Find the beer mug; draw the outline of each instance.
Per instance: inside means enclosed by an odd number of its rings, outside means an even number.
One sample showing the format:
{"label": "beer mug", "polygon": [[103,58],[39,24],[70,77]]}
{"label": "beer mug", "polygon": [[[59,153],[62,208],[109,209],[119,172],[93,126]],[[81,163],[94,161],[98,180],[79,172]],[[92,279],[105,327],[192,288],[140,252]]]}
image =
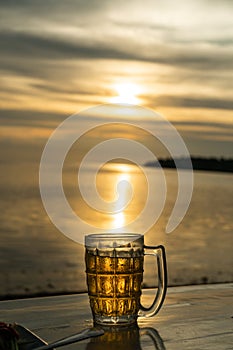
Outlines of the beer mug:
{"label": "beer mug", "polygon": [[[162,305],[166,295],[167,279],[165,250],[163,246],[144,246],[144,236],[140,234],[130,234],[92,234],[85,236],[85,245],[86,249],[85,256],[88,292],[94,323],[104,325],[127,325],[136,323],[138,316],[153,316],[158,312]],[[158,281],[158,287],[153,301],[150,307],[143,307],[140,301],[141,292],[141,287],[143,279],[143,271],[144,255],[154,255],[157,259]]]}

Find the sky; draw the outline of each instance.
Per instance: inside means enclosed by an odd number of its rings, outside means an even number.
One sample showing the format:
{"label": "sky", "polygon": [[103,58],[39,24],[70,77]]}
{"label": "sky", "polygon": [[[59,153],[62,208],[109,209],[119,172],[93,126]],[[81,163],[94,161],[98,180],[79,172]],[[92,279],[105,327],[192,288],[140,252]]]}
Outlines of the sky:
{"label": "sky", "polygon": [[[233,37],[232,14],[233,4],[231,0],[179,0],[175,1],[167,0],[122,1],[92,0],[85,1],[77,0],[33,0],[0,0],[0,87],[0,119],[1,127],[0,136],[5,139],[15,138],[28,139],[47,138],[54,127],[62,120],[74,113],[99,104],[117,102],[119,97],[159,112],[172,122],[183,137],[191,153],[195,155],[233,157],[232,137],[233,115],[232,89],[233,85]],[[26,132],[30,126],[30,134]]]}

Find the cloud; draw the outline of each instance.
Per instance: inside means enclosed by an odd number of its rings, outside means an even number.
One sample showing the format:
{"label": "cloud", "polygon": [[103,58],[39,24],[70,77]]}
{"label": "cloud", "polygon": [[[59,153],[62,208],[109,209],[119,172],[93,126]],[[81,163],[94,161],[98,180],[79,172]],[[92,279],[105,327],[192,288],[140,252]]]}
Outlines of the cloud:
{"label": "cloud", "polygon": [[186,96],[178,96],[158,95],[158,96],[150,98],[152,104],[158,106],[182,107],[189,108],[202,108],[213,109],[232,110],[233,108],[233,100],[228,99],[212,98],[208,98],[201,96],[196,97]]}
{"label": "cloud", "polygon": [[87,59],[91,60],[96,59],[128,60],[146,62],[159,63],[181,67],[187,67],[195,69],[222,69],[224,70],[233,66],[232,57],[231,53],[225,52],[218,53],[213,49],[205,49],[194,47],[193,50],[188,50],[183,46],[177,46],[167,47],[159,44],[152,46],[145,45],[145,50],[141,50],[139,45],[127,43],[127,40],[123,41],[108,42],[97,39],[82,40],[78,38],[73,40],[61,39],[54,37],[30,33],[11,31],[2,31],[0,35],[2,55],[1,60],[4,66],[4,57],[19,57],[34,59],[51,59],[55,60],[68,59]]}
{"label": "cloud", "polygon": [[54,14],[59,13],[63,14],[69,12],[72,16],[72,14],[76,8],[77,13],[83,13],[100,11],[107,6],[108,2],[107,0],[101,0],[101,2],[98,0],[89,0],[88,2],[81,0],[66,0],[65,2],[62,0],[33,0],[35,1],[27,0],[9,0],[5,1],[1,0],[0,5],[4,10],[8,10],[15,13],[19,11],[30,13],[37,15],[37,16],[41,14],[46,16],[50,11]]}
{"label": "cloud", "polygon": [[57,65],[59,60],[96,60],[103,59],[154,63],[192,70],[212,71],[217,70],[226,70],[232,68],[232,30],[230,25],[228,12],[224,3],[215,8],[204,1],[180,1],[180,7],[168,1],[156,1],[146,0],[141,11],[142,4],[138,0],[126,2],[120,0],[117,4],[104,0],[92,0],[88,1],[74,0],[61,1],[61,0],[36,1],[24,0],[0,1],[2,16],[0,37],[1,43],[1,65],[3,69],[21,74],[27,74],[27,66],[30,72],[30,60],[34,70],[35,61],[40,66],[45,60],[50,61],[55,60]]}
{"label": "cloud", "polygon": [[126,2],[122,0],[116,2],[93,0],[88,1],[78,0],[39,0],[10,0],[6,1],[0,0],[1,16],[0,33],[1,50],[0,59],[1,73],[0,77],[2,89],[1,97],[4,108],[21,108],[31,109],[34,104],[35,110],[39,105],[48,107],[51,101],[50,111],[57,103],[57,109],[70,107],[69,111],[73,108],[79,108],[80,100],[96,103],[104,102],[113,93],[112,86],[118,80],[129,78],[145,87],[145,104],[152,106],[170,107],[180,111],[186,109],[194,114],[197,108],[205,112],[209,109],[213,113],[219,109],[226,114],[233,106],[230,96],[232,85],[230,74],[233,64],[232,20],[228,10],[229,1],[222,1],[215,5],[203,0],[179,1],[179,6],[174,2],[166,0],[146,0],[143,4],[138,0]]}
{"label": "cloud", "polygon": [[0,36],[1,44],[2,44],[1,49],[7,53],[7,55],[16,55],[19,57],[42,59],[80,59],[84,58],[89,59],[99,59],[97,58],[106,59],[137,59],[137,55],[133,53],[127,52],[127,50],[124,51],[119,48],[112,47],[100,42],[81,42],[75,40],[71,41],[36,34],[32,34],[10,31],[12,32],[2,32]]}

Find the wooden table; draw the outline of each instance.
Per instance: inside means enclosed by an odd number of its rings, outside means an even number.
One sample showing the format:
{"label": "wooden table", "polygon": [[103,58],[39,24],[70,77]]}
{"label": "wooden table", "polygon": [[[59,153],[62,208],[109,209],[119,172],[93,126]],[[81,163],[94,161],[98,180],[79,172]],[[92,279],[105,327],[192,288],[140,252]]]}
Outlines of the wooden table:
{"label": "wooden table", "polygon": [[[143,350],[162,349],[170,350],[175,349],[222,350],[233,349],[233,284],[226,284],[206,285],[179,287],[169,287],[164,305],[157,316],[138,320],[139,329],[148,328],[140,338],[137,328],[131,331],[125,330],[106,334],[100,338],[84,341],[64,347],[62,349],[105,350],[111,349],[124,350]],[[17,322],[29,328],[48,342],[58,339],[92,326],[92,319],[87,294],[79,294],[50,297],[26,299],[0,302],[0,320],[7,322]],[[148,304],[153,294],[153,290],[143,290],[143,302]],[[154,341],[148,334],[152,334]]]}

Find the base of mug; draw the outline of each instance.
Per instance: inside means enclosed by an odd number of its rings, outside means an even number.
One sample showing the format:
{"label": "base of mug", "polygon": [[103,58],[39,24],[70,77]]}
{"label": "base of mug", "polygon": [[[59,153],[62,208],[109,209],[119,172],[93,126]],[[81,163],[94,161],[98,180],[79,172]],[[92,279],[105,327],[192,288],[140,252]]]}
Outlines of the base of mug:
{"label": "base of mug", "polygon": [[129,315],[116,317],[114,316],[105,316],[95,315],[94,318],[94,323],[96,324],[110,326],[128,326],[136,323],[137,321],[137,316]]}

